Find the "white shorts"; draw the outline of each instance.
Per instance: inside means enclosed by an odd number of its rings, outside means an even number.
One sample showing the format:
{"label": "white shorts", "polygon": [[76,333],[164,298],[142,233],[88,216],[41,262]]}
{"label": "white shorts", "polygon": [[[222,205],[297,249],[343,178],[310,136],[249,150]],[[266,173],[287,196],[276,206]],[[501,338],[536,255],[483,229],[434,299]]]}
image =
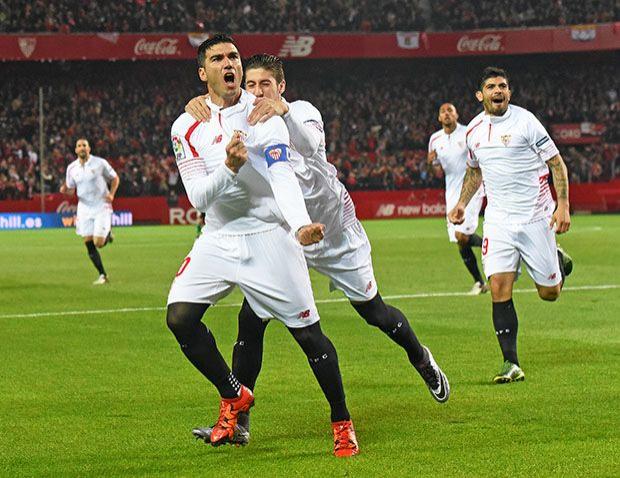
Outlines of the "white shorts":
{"label": "white shorts", "polygon": [[450,242],[455,243],[457,242],[456,233],[457,232],[470,236],[474,234],[478,227],[480,210],[481,210],[484,198],[484,195],[480,194],[476,194],[471,200],[465,210],[465,219],[463,223],[459,225],[452,224],[450,221],[447,221],[447,229]]}
{"label": "white shorts", "polygon": [[338,289],[344,292],[345,296],[352,302],[365,302],[372,299],[377,293],[377,286],[374,274],[371,257],[371,246],[363,227],[357,220],[356,223],[344,229],[341,233],[328,237],[316,245],[305,247],[304,252],[308,266],[329,278],[331,290]]}
{"label": "white shorts", "polygon": [[94,237],[106,237],[111,230],[112,218],[112,208],[105,208],[95,214],[87,213],[89,214],[79,213],[76,216],[76,234],[83,237],[93,236]]}
{"label": "white shorts", "polygon": [[505,272],[519,272],[521,259],[525,264],[528,272],[536,284],[544,286],[555,286],[561,282],[561,274],[559,266],[555,233],[549,226],[551,217],[526,224],[514,224],[502,225],[485,223],[483,229],[482,260],[485,274],[488,278],[493,274]]}
{"label": "white shorts", "polygon": [[227,295],[238,285],[254,312],[262,319],[276,318],[291,328],[306,327],[318,321],[319,317],[315,304],[307,267],[301,247],[293,237],[279,226],[269,231],[245,235],[221,235],[205,233],[196,240],[192,249],[181,265],[172,284],[168,298],[168,304],[182,302],[214,304]]}

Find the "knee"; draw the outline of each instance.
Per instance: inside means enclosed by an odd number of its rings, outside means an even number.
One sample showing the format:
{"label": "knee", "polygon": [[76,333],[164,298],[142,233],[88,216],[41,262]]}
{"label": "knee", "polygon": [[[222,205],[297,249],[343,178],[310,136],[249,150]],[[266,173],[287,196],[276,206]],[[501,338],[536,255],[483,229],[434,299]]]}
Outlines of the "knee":
{"label": "knee", "polygon": [[556,287],[551,287],[539,288],[538,292],[539,296],[542,300],[549,301],[555,301],[559,298],[560,294],[560,287],[558,286]]}
{"label": "knee", "polygon": [[512,298],[513,281],[494,280],[492,275],[490,283],[491,293],[493,301],[498,302],[502,302],[508,300]]}
{"label": "knee", "polygon": [[93,240],[93,241],[96,247],[98,248],[102,248],[105,244],[105,238],[100,238],[98,237]]}
{"label": "knee", "polygon": [[187,308],[182,307],[182,304],[176,303],[168,305],[166,319],[167,326],[172,333],[176,335],[183,334],[183,332],[190,328],[194,321],[192,316]]}
{"label": "knee", "polygon": [[325,337],[320,327],[320,323],[317,322],[309,326],[300,328],[289,328],[290,331],[297,343],[299,344],[306,354],[311,353],[319,349]]}
{"label": "knee", "polygon": [[360,303],[352,303],[352,305],[363,319],[371,326],[380,327],[384,324],[388,313],[387,309],[380,295],[377,293],[374,298],[366,302]]}
{"label": "knee", "polygon": [[467,246],[469,241],[469,236],[459,232],[456,232],[455,235],[459,248],[461,249]]}

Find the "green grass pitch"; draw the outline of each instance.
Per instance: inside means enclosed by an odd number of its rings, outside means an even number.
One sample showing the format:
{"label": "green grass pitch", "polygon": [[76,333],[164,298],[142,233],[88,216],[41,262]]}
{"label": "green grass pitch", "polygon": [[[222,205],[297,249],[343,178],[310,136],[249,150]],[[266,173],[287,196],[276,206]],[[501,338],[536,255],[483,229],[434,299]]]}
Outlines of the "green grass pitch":
{"label": "green grass pitch", "polygon": [[[349,406],[357,431],[362,454],[351,459],[334,459],[328,409],[304,356],[281,324],[272,322],[267,331],[263,369],[257,385],[250,446],[213,448],[191,438],[191,427],[213,423],[218,411],[217,391],[185,360],[165,323],[163,310],[170,282],[193,240],[193,227],[136,227],[116,230],[116,241],[101,252],[111,279],[109,287],[92,287],[96,273],[79,238],[69,230],[0,233],[0,476],[211,476],[298,477],[469,476],[620,476],[620,216],[576,216],[570,233],[560,241],[575,260],[575,268],[558,303],[543,303],[532,290],[532,281],[525,275],[518,281],[515,301],[520,320],[519,348],[526,382],[495,387],[489,383],[502,361],[492,326],[490,298],[423,294],[467,292],[472,284],[454,245],[448,243],[443,219],[365,222],[372,243],[376,276],[383,296],[405,296],[388,301],[405,312],[421,340],[428,345],[451,381],[452,397],[444,406],[434,402],[402,351],[379,332],[367,326],[345,301],[320,302],[343,296],[328,292],[327,281],[313,273],[313,282],[324,329],[338,350]],[[230,356],[236,333],[236,314],[241,295],[235,293],[207,313],[206,320],[226,358]]]}

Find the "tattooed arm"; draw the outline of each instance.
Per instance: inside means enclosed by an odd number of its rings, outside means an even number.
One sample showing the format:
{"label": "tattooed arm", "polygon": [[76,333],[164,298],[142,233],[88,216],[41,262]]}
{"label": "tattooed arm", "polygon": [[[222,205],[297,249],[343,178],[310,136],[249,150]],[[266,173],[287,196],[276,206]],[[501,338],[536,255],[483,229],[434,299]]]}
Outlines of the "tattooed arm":
{"label": "tattooed arm", "polygon": [[448,213],[448,218],[452,224],[463,224],[465,217],[465,208],[478,190],[482,182],[482,174],[480,168],[476,167],[468,166],[464,178],[459,200],[456,206]]}
{"label": "tattooed arm", "polygon": [[551,220],[550,227],[556,226],[556,233],[561,234],[568,231],[570,227],[569,194],[569,186],[567,169],[559,153],[546,162],[551,172],[554,186],[557,198],[557,206]]}

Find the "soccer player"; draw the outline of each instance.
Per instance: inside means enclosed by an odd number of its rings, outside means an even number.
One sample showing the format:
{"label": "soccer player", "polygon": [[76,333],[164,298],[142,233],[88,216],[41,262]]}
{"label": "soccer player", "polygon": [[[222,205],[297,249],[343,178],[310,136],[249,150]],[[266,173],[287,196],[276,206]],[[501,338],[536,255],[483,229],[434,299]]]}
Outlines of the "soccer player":
{"label": "soccer player", "polygon": [[[450,103],[444,103],[439,107],[438,120],[443,128],[431,135],[428,148],[428,163],[432,165],[434,169],[443,172],[445,179],[446,214],[456,205],[460,193],[467,164],[467,149],[465,143],[466,127],[458,122],[458,113],[454,105]],[[484,197],[484,191],[482,185],[469,203],[465,213],[465,221],[459,225],[455,225],[447,221],[449,241],[458,244],[460,254],[465,265],[474,280],[474,284],[470,292],[471,295],[478,295],[488,291],[488,286],[485,282],[479,270],[476,257],[471,247],[481,247],[482,239],[476,232],[480,210]]]}
{"label": "soccer player", "polygon": [[[112,214],[112,204],[120,181],[118,175],[105,159],[90,154],[91,150],[88,140],[84,138],[79,138],[76,143],[75,152],[78,158],[69,165],[66,171],[66,179],[60,188],[60,192],[67,195],[71,195],[77,190],[78,202],[76,220],[76,233],[83,237],[90,258],[99,273],[99,278],[92,283],[95,285],[107,284],[109,280],[101,259],[98,249],[113,241],[111,230]],[[108,190],[108,182],[111,182]]]}
{"label": "soccer player", "polygon": [[[331,279],[331,286],[343,291],[353,307],[370,325],[377,327],[406,352],[410,362],[423,378],[432,396],[439,402],[445,402],[449,396],[449,383],[428,349],[420,344],[407,319],[401,311],[385,303],[379,294],[372,267],[370,243],[361,224],[356,218],[354,205],[347,191],[338,180],[335,168],[327,161],[322,117],[317,109],[306,101],[287,102],[282,96],[286,86],[281,59],[271,55],[254,55],[245,63],[246,89],[256,96],[255,107],[249,117],[250,124],[260,124],[280,116],[288,128],[292,146],[291,159],[311,220],[326,224],[325,238],[322,243],[303,249],[308,265]],[[233,354],[233,369],[238,379],[252,390],[261,369],[264,331],[267,323],[260,320],[248,301],[244,301],[239,317],[239,333]],[[185,107],[196,119],[203,120],[212,116],[203,97],[196,97]],[[240,424],[235,433],[235,442],[245,444],[249,440],[247,415],[242,415]],[[194,431],[207,437],[211,430],[203,429]]]}
{"label": "soccer player", "polygon": [[212,333],[201,320],[206,310],[238,285],[249,304],[261,319],[275,318],[283,322],[305,352],[314,373],[330,405],[332,426],[335,438],[334,453],[338,456],[352,456],[359,451],[352,422],[347,407],[335,347],[322,332],[301,245],[314,244],[323,238],[324,225],[310,222],[302,194],[289,160],[289,134],[281,117],[252,126],[247,122],[255,97],[240,88],[243,73],[240,55],[231,37],[218,34],[202,43],[198,50],[199,77],[207,86],[212,117],[210,122],[198,122],[185,112],[172,125],[172,144],[183,183],[193,206],[206,214],[207,228],[196,241],[177,274],[168,297],[167,323],[188,359],[218,390],[221,396],[220,414],[208,441],[215,446],[231,441],[239,413],[247,412],[254,402],[252,390],[240,383],[219,352]]}
{"label": "soccer player", "polygon": [[[556,246],[556,235],[568,232],[570,225],[569,202],[569,188],[566,167],[554,143],[541,123],[531,112],[510,103],[511,93],[508,74],[500,68],[488,67],[483,72],[476,98],[483,104],[484,110],[471,121],[467,128],[466,141],[469,152],[468,165],[458,203],[449,213],[449,220],[455,224],[462,224],[466,217],[466,207],[484,181],[488,204],[486,209],[483,230],[482,258],[485,275],[489,278],[493,305],[493,324],[505,362],[494,379],[494,383],[505,383],[524,380],[525,376],[517,355],[517,341],[518,321],[512,298],[513,285],[520,272],[520,262],[523,261],[537,288],[540,299],[553,302],[559,297],[565,277],[572,271],[572,259]],[[552,175],[557,197],[557,206],[553,200],[548,183],[549,169]]]}

